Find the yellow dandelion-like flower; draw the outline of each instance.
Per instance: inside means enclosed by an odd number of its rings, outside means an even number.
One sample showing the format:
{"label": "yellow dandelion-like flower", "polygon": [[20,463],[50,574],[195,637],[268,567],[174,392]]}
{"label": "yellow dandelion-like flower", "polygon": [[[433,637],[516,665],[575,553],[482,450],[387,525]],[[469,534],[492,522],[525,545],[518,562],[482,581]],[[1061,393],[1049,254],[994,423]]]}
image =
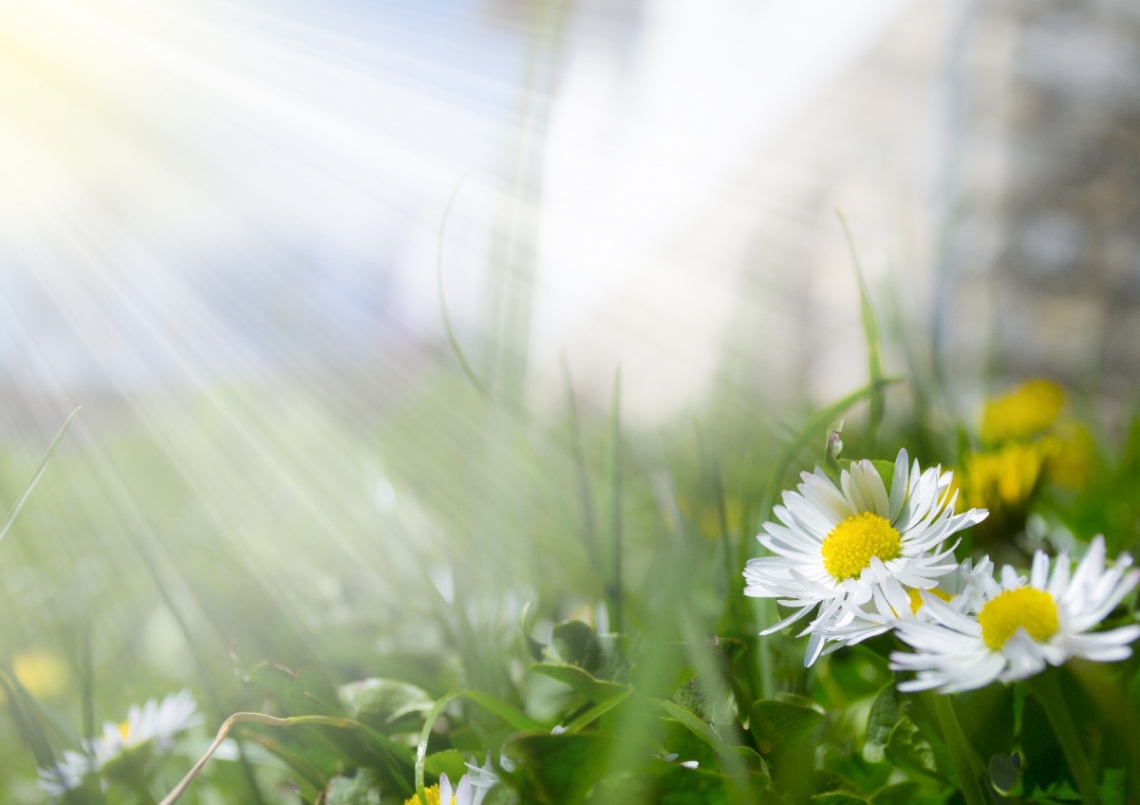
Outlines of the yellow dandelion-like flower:
{"label": "yellow dandelion-like flower", "polygon": [[67,666],[57,655],[47,652],[33,649],[17,653],[12,660],[12,669],[16,678],[29,694],[38,699],[49,698],[63,691],[69,680],[70,673]]}
{"label": "yellow dandelion-like flower", "polygon": [[967,457],[964,472],[964,483],[968,505],[972,507],[982,507],[992,510],[1015,510],[1025,507],[1041,476],[1048,450],[1039,443],[1007,443],[996,450],[978,452]]}
{"label": "yellow dandelion-like flower", "polygon": [[1064,402],[1064,392],[1058,385],[1048,380],[1034,379],[1001,396],[991,399],[985,406],[980,434],[982,441],[988,444],[998,444],[1006,441],[1025,440],[1048,429],[1056,421]]}

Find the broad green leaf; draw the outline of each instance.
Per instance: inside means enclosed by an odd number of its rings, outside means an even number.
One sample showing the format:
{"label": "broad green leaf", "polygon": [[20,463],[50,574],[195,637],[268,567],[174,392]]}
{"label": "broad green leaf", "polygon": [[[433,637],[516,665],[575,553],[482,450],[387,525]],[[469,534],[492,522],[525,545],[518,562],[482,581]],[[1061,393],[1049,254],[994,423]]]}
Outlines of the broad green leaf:
{"label": "broad green leaf", "polygon": [[380,784],[376,775],[370,769],[357,769],[352,775],[341,774],[330,780],[325,790],[323,802],[327,805],[380,805]]}
{"label": "broad green leaf", "polygon": [[631,689],[626,688],[622,694],[595,705],[579,715],[564,725],[565,732],[572,733],[577,732],[590,725],[599,718],[625,701],[632,693]]}
{"label": "broad green leaf", "polygon": [[545,663],[535,663],[528,667],[530,671],[542,674],[557,680],[569,686],[594,703],[600,703],[621,695],[627,691],[628,687],[595,679],[592,675],[582,668],[570,665],[557,665]]}
{"label": "broad green leaf", "polygon": [[425,759],[425,773],[437,779],[446,773],[450,781],[454,784],[458,782],[462,776],[468,772],[464,755],[457,750],[445,750],[428,755]]}
{"label": "broad green leaf", "polygon": [[430,696],[419,687],[400,680],[376,678],[369,678],[340,686],[338,690],[338,698],[345,711],[353,718],[366,720],[375,725],[390,725],[407,715],[427,713],[435,703]]}
{"label": "broad green leaf", "polygon": [[889,684],[877,695],[872,705],[869,717],[866,738],[863,750],[863,757],[870,762],[879,762],[883,760],[885,749],[891,733],[902,717],[897,691],[894,684]]}
{"label": "broad green leaf", "polygon": [[916,801],[920,788],[918,783],[911,781],[905,781],[882,789],[871,798],[872,805],[911,805]]}
{"label": "broad green leaf", "polygon": [[536,805],[581,805],[603,773],[611,750],[610,736],[587,733],[553,735],[549,734],[524,735],[506,745],[505,753],[518,763],[518,770],[511,775],[524,802]]}
{"label": "broad green leaf", "polygon": [[904,718],[896,724],[889,737],[885,749],[885,757],[895,765],[905,769],[921,772],[935,776],[940,776],[933,747],[922,735],[917,727],[909,718]]}
{"label": "broad green leaf", "polygon": [[577,619],[556,624],[553,628],[551,642],[547,649],[550,659],[554,662],[579,667],[591,673],[598,669],[602,661],[602,648],[596,632],[587,624]]}
{"label": "broad green leaf", "polygon": [[755,703],[752,709],[751,729],[762,751],[767,746],[770,750],[792,750],[804,743],[826,715],[823,709],[812,700],[787,694],[777,699],[761,700]]}

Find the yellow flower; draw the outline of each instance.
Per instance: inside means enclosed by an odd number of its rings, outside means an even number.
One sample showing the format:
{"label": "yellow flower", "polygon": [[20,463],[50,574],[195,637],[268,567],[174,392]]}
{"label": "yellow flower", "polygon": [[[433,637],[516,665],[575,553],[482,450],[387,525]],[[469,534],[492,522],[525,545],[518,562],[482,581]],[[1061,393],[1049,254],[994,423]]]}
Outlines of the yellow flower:
{"label": "yellow flower", "polygon": [[13,672],[16,678],[29,694],[38,699],[49,698],[63,691],[69,679],[68,667],[56,655],[36,649],[31,649],[15,654],[12,663]]}
{"label": "yellow flower", "polygon": [[1064,403],[1064,391],[1056,384],[1048,380],[1036,379],[1028,381],[1021,386],[1001,396],[991,399],[985,407],[980,434],[982,441],[988,444],[998,444],[1005,441],[1026,439],[1047,429],[1054,423]]}
{"label": "yellow flower", "polygon": [[1050,480],[1060,485],[1073,489],[1081,489],[1086,485],[1092,472],[1095,461],[1095,448],[1092,436],[1087,429],[1079,425],[1063,424],[1053,429],[1053,433],[1044,437],[1042,443],[1047,455],[1047,472]]}
{"label": "yellow flower", "polygon": [[1040,478],[1045,458],[1045,451],[1040,445],[1033,443],[1011,443],[995,450],[978,452],[967,457],[964,475],[964,485],[969,506],[994,510],[1021,508],[1027,503]]}
{"label": "yellow flower", "polygon": [[[441,805],[439,789],[441,787],[437,784],[425,788],[425,794],[428,805]],[[422,805],[418,795],[414,795],[405,801],[405,805]],[[454,802],[454,797],[452,797],[452,803],[446,803],[450,805]]]}

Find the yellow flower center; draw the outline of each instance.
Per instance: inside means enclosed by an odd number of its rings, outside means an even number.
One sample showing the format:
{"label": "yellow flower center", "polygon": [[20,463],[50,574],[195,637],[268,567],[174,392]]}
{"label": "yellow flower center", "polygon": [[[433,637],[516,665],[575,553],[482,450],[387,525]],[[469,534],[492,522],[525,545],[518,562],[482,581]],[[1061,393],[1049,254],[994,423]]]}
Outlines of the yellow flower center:
{"label": "yellow flower center", "polygon": [[130,732],[130,725],[128,720],[125,720],[119,723],[118,728],[120,735],[124,742],[128,739]]}
{"label": "yellow flower center", "polygon": [[[437,784],[425,788],[426,801],[428,805],[442,805],[440,797],[439,785]],[[404,805],[421,805],[418,795],[414,795],[405,801]],[[450,802],[446,805],[455,805],[455,799],[453,795]]]}
{"label": "yellow flower center", "polygon": [[[917,614],[918,610],[922,607],[924,603],[919,590],[911,588],[908,592],[912,614]],[[950,601],[952,596],[938,589],[929,589],[925,591],[944,601]]]}
{"label": "yellow flower center", "polygon": [[1019,628],[1023,628],[1035,641],[1044,642],[1057,632],[1059,627],[1058,612],[1055,602],[1049,593],[1030,587],[1005,591],[987,603],[978,615],[978,621],[981,627],[983,640],[992,650],[1000,650]]}
{"label": "yellow flower center", "polygon": [[871,512],[864,512],[847,518],[833,528],[822,544],[822,555],[825,569],[837,580],[858,577],[862,570],[870,566],[872,556],[884,561],[899,557],[901,553],[901,536],[888,520]]}

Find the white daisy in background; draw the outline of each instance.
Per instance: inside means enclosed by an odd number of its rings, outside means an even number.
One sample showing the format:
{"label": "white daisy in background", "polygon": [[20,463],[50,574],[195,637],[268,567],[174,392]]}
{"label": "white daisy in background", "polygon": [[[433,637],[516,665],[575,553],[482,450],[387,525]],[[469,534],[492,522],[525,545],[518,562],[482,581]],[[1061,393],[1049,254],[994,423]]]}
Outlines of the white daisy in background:
{"label": "white daisy in background", "polygon": [[38,786],[50,796],[55,797],[62,797],[66,792],[79,788],[83,783],[85,776],[90,773],[98,770],[98,765],[94,757],[73,751],[67,750],[60,761],[49,767],[38,769]]}
{"label": "white daisy in background", "polygon": [[161,703],[151,698],[141,708],[137,705],[130,705],[127,719],[120,723],[104,722],[102,734],[82,743],[85,753],[65,751],[63,759],[51,767],[39,770],[39,786],[50,795],[58,796],[81,785],[85,776],[101,770],[127,752],[152,742],[159,749],[167,749],[174,735],[204,721],[204,715],[198,711],[196,701],[191,693],[185,690],[166,696]]}
{"label": "white daisy in background", "polygon": [[1097,536],[1071,575],[1071,559],[1064,552],[1052,562],[1041,550],[1035,554],[1028,580],[1007,565],[1002,571],[1000,584],[991,577],[981,582],[982,603],[975,616],[964,614],[927,594],[924,609],[930,616],[929,621],[896,620],[896,634],[914,649],[915,653],[893,652],[891,669],[917,672],[917,678],[899,683],[901,692],[936,688],[946,694],[982,687],[996,680],[1004,682],[1028,678],[1050,665],[1060,665],[1073,656],[1104,662],[1120,660],[1131,656],[1130,643],[1140,637],[1140,626],[1135,624],[1100,633],[1090,633],[1140,581],[1140,570],[1128,570],[1133,558],[1124,553],[1106,570],[1104,538]]}
{"label": "white daisy in background", "polygon": [[758,539],[773,555],[749,560],[745,571],[747,596],[776,598],[781,605],[797,608],[793,614],[761,633],[766,635],[817,611],[815,618],[801,634],[813,634],[804,663],[810,665],[822,650],[828,631],[844,627],[854,619],[853,612],[873,599],[875,589],[881,589],[888,579],[894,579],[904,588],[935,588],[939,578],[956,571],[953,547],[943,548],[949,536],[984,519],[986,511],[973,509],[957,515],[953,512],[956,495],[948,493],[953,474],[934,467],[922,472],[916,460],[910,468],[905,448],[897,455],[889,492],[874,465],[868,460],[857,461],[841,474],[838,488],[821,470],[804,474],[796,492],[784,492],[783,505],[772,508],[780,523],[766,522]]}
{"label": "white daisy in background", "polygon": [[929,622],[933,618],[923,596],[934,596],[959,613],[976,613],[984,602],[982,582],[992,578],[992,563],[987,555],[975,567],[971,559],[964,560],[953,572],[939,579],[938,586],[921,591],[917,589],[905,589],[895,578],[888,578],[881,584],[874,587],[871,601],[859,607],[844,606],[844,613],[850,617],[839,618],[824,631],[817,633],[819,637],[809,650],[808,663],[814,661],[813,650],[822,656],[845,646],[853,645],[891,630],[898,619]]}

